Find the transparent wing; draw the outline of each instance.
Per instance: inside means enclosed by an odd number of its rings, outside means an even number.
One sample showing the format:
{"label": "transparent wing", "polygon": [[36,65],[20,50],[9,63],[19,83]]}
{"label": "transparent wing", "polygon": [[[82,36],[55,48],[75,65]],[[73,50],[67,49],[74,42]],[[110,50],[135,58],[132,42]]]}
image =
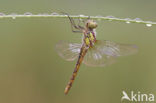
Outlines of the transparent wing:
{"label": "transparent wing", "polygon": [[78,56],[80,51],[81,45],[82,44],[74,43],[70,43],[62,41],[60,41],[60,42],[56,44],[56,50],[59,55],[60,56],[64,59],[68,61],[72,61],[76,59]]}
{"label": "transparent wing", "polygon": [[137,52],[137,47],[135,45],[127,44],[123,44],[117,43],[110,41],[97,41],[94,46],[93,48],[89,48],[89,49],[85,57],[84,56],[84,60],[83,63],[89,66],[105,66],[111,64],[115,62],[116,57],[120,56],[124,56],[134,54]]}

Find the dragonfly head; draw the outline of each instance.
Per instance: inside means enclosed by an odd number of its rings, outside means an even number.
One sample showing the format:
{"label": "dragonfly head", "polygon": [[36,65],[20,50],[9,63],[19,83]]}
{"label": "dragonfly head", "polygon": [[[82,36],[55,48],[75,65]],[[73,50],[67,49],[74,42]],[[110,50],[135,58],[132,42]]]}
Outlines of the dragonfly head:
{"label": "dragonfly head", "polygon": [[90,29],[95,29],[97,27],[97,23],[96,22],[92,20],[88,20],[86,23],[86,27]]}

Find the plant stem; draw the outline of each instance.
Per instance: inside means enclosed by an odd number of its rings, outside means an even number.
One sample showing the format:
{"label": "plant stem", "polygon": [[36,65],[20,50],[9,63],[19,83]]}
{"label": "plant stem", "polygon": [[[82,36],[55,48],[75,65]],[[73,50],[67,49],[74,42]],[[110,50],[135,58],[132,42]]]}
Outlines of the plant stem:
{"label": "plant stem", "polygon": [[[135,23],[146,24],[148,26],[156,25],[156,22],[148,21],[144,21],[139,18],[134,19],[126,18],[119,18],[111,16],[93,16],[77,15],[71,15],[69,16],[75,19],[88,19],[86,18],[90,17],[90,19],[99,20],[103,20],[116,21],[130,23]],[[67,15],[61,15],[56,13],[48,14],[33,14],[29,13],[21,14],[10,14],[6,15],[2,13],[0,13],[0,19],[9,18],[14,18],[12,19],[19,18],[67,18]]]}

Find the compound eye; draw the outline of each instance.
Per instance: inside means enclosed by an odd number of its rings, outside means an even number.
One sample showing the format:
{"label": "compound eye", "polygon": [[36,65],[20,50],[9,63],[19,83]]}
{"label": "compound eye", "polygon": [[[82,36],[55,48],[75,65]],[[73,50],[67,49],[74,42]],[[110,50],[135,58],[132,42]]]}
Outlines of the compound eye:
{"label": "compound eye", "polygon": [[93,21],[89,21],[91,22],[88,22],[88,28],[89,28],[93,29],[97,27],[97,23]]}

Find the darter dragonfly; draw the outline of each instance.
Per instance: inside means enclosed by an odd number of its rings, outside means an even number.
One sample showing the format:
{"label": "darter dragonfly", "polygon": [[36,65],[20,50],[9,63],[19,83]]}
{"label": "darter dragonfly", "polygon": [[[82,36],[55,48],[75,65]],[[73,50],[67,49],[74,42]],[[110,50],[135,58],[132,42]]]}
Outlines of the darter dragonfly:
{"label": "darter dragonfly", "polygon": [[136,53],[137,51],[137,47],[134,45],[128,44],[124,44],[116,43],[111,41],[103,40],[97,40],[96,37],[96,32],[95,28],[97,27],[97,23],[89,18],[85,21],[84,22],[84,27],[80,26],[79,23],[77,25],[75,22],[67,13],[67,15],[70,21],[72,27],[72,31],[75,32],[83,33],[82,44],[74,43],[62,42],[64,41],[59,42],[56,46],[56,49],[59,55],[63,58],[68,61],[72,61],[78,58],[76,65],[71,78],[66,87],[64,92],[66,95],[69,91],[74,81],[78,71],[82,62],[87,65],[90,66],[101,66],[101,67],[114,63],[116,58],[122,56],[130,55]]}

